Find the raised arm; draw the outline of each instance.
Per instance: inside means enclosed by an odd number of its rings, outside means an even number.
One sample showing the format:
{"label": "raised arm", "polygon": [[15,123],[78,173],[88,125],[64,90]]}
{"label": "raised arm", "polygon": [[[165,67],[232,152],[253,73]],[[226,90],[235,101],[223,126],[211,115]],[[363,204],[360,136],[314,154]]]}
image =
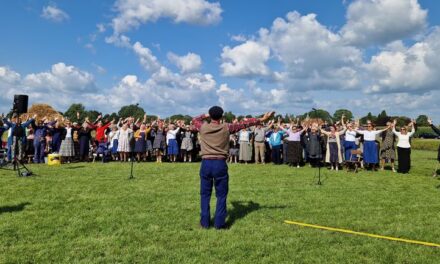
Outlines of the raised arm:
{"label": "raised arm", "polygon": [[273,117],[274,112],[267,112],[260,118],[249,118],[242,121],[238,123],[227,124],[230,133],[234,133],[241,130],[243,128],[255,125],[257,125],[264,122],[270,118],[272,115]]}
{"label": "raised arm", "polygon": [[192,123],[195,131],[200,131],[201,126],[203,125],[204,119],[205,121],[208,117],[209,119],[209,114],[202,114],[202,115],[195,117],[192,119]]}
{"label": "raised arm", "polygon": [[439,135],[440,135],[440,129],[435,126],[432,121],[432,119],[428,119],[428,123],[429,123],[431,127],[434,131],[436,133]]}

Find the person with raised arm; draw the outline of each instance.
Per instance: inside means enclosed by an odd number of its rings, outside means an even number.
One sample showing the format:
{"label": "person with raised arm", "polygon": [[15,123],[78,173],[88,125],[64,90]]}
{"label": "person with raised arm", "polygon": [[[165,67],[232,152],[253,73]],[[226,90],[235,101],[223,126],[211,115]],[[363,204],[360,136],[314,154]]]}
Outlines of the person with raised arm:
{"label": "person with raised arm", "polygon": [[301,143],[301,135],[309,128],[305,125],[301,126],[299,124],[299,119],[297,119],[297,124],[290,120],[290,128],[286,129],[281,126],[280,128],[288,135],[287,139],[287,151],[286,155],[287,163],[291,166],[296,166],[298,169],[303,161],[303,151]]}
{"label": "person with raised arm", "polygon": [[387,125],[388,129],[384,132],[382,134],[382,140],[380,150],[380,166],[382,171],[383,171],[387,162],[391,164],[392,171],[396,173],[394,164],[395,158],[395,148],[396,136],[393,132],[391,127],[392,123],[387,121]]}
{"label": "person with raised arm", "polygon": [[256,165],[260,163],[265,164],[265,154],[266,148],[265,144],[266,134],[269,129],[271,125],[271,123],[264,127],[262,124],[258,124],[254,129],[253,131],[254,137],[254,152]]}
{"label": "person with raised arm", "polygon": [[166,132],[167,153],[170,162],[176,162],[176,159],[179,154],[179,146],[177,140],[177,134],[180,130],[181,126],[179,122],[177,128],[176,125],[170,123]]}
{"label": "person with raised arm", "polygon": [[[229,186],[228,187],[229,178],[226,160],[228,156],[229,144],[229,139],[230,133],[234,133],[240,130],[244,127],[249,126],[256,125],[268,119],[274,112],[267,113],[260,119],[254,118],[250,118],[245,121],[233,124],[220,122],[224,112],[222,108],[218,106],[214,106],[209,109],[209,114],[204,114],[194,118],[192,122],[196,131],[199,131],[201,148],[202,161],[200,171],[200,183],[201,211],[200,226],[203,228],[209,228],[210,224],[210,201],[213,184],[215,187],[217,200],[214,224],[215,229],[222,229],[227,228],[225,220],[227,215],[226,203]],[[207,118],[211,118],[211,122],[204,122]]]}
{"label": "person with raised arm", "polygon": [[367,130],[362,130],[356,129],[355,131],[359,134],[363,135],[364,139],[363,147],[364,147],[363,151],[364,151],[363,155],[364,163],[365,163],[373,169],[371,170],[377,171],[376,166],[379,162],[378,153],[378,148],[376,144],[376,135],[380,134],[388,129],[388,126],[384,129],[380,130],[374,130],[374,126],[373,123],[369,122],[368,124],[367,122]]}
{"label": "person with raised arm", "polygon": [[25,135],[25,131],[28,126],[30,126],[37,116],[35,115],[23,123],[20,117],[16,114],[14,114],[11,121],[5,118],[3,120],[4,124],[9,127],[10,133],[8,137],[8,150],[7,154],[8,158],[8,161],[12,161],[12,160],[16,155],[18,160],[22,160],[24,152],[24,147],[26,143],[27,139]]}
{"label": "person with raised arm", "polygon": [[331,170],[334,170],[339,171],[339,164],[343,163],[342,162],[342,153],[341,148],[340,135],[344,134],[346,130],[346,128],[343,120],[343,116],[341,122],[342,123],[344,127],[342,131],[338,131],[336,127],[337,126],[331,125],[330,128],[330,132],[324,131],[326,130],[320,129],[321,133],[327,136],[327,140],[326,151],[325,161],[326,163],[330,163],[331,167]]}
{"label": "person with raised arm", "polygon": [[344,143],[344,147],[345,161],[350,161],[351,158],[356,158],[352,155],[351,151],[359,149],[356,143],[356,138],[357,132],[354,130],[357,129],[355,122],[348,122],[346,125],[343,121],[342,125],[346,127]]}
{"label": "person with raised arm", "polygon": [[400,132],[397,132],[395,128],[397,121],[398,120],[394,120],[392,127],[392,131],[398,139],[397,147],[398,165],[398,172],[405,174],[409,172],[411,165],[411,151],[410,138],[414,135],[415,131],[415,122],[414,120],[408,125],[412,128],[410,133],[408,133],[408,129],[404,126],[400,127]]}
{"label": "person with raised arm", "polygon": [[[428,118],[428,122],[433,130],[434,130],[435,133],[440,136],[440,129],[434,125],[432,119]],[[437,177],[437,175],[438,163],[436,167],[436,168],[433,174],[433,177]],[[440,163],[440,146],[439,144],[438,151],[438,155],[437,159]]]}

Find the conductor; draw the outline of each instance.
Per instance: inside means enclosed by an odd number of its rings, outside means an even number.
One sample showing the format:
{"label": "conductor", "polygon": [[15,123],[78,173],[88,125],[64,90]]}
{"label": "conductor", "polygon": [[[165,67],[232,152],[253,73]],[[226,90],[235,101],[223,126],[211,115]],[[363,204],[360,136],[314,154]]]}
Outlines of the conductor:
{"label": "conductor", "polygon": [[[218,106],[214,106],[209,109],[209,113],[193,118],[193,125],[198,132],[199,130],[202,161],[200,171],[201,218],[200,219],[200,226],[203,228],[209,228],[210,224],[210,201],[213,184],[215,187],[217,201],[214,222],[215,229],[223,229],[227,228],[226,224],[227,208],[226,208],[228,189],[228,179],[229,181],[228,169],[226,160],[228,156],[229,146],[229,137],[230,133],[236,133],[244,127],[253,126],[265,121],[272,116],[275,112],[268,112],[261,118],[248,118],[240,122],[228,123],[222,123],[221,120],[224,112],[222,108]],[[210,117],[211,122],[203,122]]]}

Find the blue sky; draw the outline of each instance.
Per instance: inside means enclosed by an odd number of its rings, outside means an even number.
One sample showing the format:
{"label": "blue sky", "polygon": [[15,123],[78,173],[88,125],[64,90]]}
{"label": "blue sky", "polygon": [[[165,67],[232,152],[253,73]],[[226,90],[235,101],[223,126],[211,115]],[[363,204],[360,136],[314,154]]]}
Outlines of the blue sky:
{"label": "blue sky", "polygon": [[327,109],[331,113],[340,108],[350,109],[358,116],[371,112],[377,114],[384,108],[389,114],[415,116],[425,112],[440,122],[439,102],[440,60],[433,55],[440,53],[440,15],[440,2],[432,0],[328,0],[257,1],[241,0],[209,1],[205,0],[47,1],[3,1],[0,10],[1,33],[0,50],[0,112],[9,110],[13,93],[29,93],[31,103],[47,102],[63,112],[71,103],[82,102],[88,108],[109,112],[116,111],[124,104],[139,103],[148,112],[164,116],[176,113],[199,114],[215,103],[240,114],[254,114],[273,109],[283,113],[301,114],[315,107]]}

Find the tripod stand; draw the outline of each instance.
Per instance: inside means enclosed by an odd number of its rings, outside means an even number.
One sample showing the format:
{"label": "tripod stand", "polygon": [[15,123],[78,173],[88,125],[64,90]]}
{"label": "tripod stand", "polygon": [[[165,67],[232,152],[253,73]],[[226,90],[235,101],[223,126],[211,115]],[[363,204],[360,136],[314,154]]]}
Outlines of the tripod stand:
{"label": "tripod stand", "polygon": [[17,157],[17,153],[18,151],[20,156],[21,152],[19,149],[21,146],[21,144],[19,144],[19,140],[21,140],[21,138],[14,137],[14,144],[13,142],[14,149],[14,153],[12,161],[13,169],[15,171],[17,171],[17,176],[20,177],[27,177],[32,175],[33,174],[24,164],[21,158],[20,159]]}
{"label": "tripod stand", "polygon": [[131,161],[131,164],[130,175],[128,179],[131,180],[135,179],[134,178],[133,172],[134,160],[134,155],[132,151],[130,157],[131,155],[130,163]]}

